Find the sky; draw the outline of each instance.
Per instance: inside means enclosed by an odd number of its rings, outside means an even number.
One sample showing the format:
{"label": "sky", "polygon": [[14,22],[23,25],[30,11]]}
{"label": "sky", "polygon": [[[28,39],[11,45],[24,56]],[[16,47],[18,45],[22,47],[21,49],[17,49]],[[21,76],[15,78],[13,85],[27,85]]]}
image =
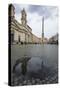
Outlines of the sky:
{"label": "sky", "polygon": [[15,16],[16,20],[18,20],[21,24],[21,11],[24,7],[27,14],[27,23],[32,29],[32,33],[39,37],[41,37],[42,33],[42,19],[44,16],[44,37],[49,38],[51,37],[57,33],[58,33],[58,7],[56,6],[48,6],[34,5],[18,4],[14,4],[15,10]]}

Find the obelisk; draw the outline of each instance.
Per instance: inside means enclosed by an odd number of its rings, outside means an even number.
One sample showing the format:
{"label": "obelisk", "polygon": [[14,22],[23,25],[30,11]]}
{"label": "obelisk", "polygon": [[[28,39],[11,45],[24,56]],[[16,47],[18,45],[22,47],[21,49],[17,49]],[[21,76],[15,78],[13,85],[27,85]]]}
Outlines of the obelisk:
{"label": "obelisk", "polygon": [[42,44],[44,44],[44,16],[42,19]]}

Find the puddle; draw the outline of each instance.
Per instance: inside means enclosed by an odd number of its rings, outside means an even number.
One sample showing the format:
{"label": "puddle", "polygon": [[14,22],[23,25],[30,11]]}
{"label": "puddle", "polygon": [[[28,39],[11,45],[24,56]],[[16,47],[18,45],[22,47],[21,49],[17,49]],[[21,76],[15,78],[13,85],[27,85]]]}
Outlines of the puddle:
{"label": "puddle", "polygon": [[[27,57],[27,56],[25,56],[17,60],[16,60],[15,65],[13,66],[13,71],[12,71],[13,77],[12,78],[13,78],[13,83],[17,81],[17,83],[21,83],[22,82],[23,84],[24,80],[26,80],[25,82],[29,80],[32,81],[32,78],[34,81],[35,79],[39,79],[40,81],[46,80],[46,78],[49,78],[50,81],[51,77],[53,77],[57,73],[56,71],[53,71],[53,69],[51,67],[48,67],[44,61],[42,60],[42,58],[39,57]],[[28,84],[28,83],[25,83]],[[45,82],[45,83],[47,83]],[[18,80],[18,81],[17,80]]]}

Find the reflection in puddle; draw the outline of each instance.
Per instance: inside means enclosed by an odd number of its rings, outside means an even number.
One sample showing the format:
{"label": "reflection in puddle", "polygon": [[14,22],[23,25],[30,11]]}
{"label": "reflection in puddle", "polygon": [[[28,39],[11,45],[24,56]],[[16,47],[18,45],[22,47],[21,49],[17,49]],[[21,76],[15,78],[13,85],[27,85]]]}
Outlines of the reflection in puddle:
{"label": "reflection in puddle", "polygon": [[16,61],[14,67],[13,65],[12,79],[13,77],[12,85],[15,85],[13,86],[18,85],[29,85],[40,84],[44,83],[43,84],[49,83],[53,83],[56,82],[54,83],[58,82],[57,76],[58,78],[57,73],[57,69],[55,70],[52,69],[52,67],[48,67],[42,59],[43,58],[37,57],[29,57],[25,56],[21,58],[17,60]]}

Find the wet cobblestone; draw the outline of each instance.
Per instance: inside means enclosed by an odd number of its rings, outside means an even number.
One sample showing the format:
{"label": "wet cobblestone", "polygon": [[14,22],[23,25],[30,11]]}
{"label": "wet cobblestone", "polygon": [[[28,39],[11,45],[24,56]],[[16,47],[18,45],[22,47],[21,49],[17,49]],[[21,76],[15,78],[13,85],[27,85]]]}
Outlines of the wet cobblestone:
{"label": "wet cobblestone", "polygon": [[47,78],[44,80],[37,79],[25,80],[21,82],[20,80],[16,79],[15,78],[14,84],[12,81],[12,86],[21,85],[19,86],[26,85],[35,85],[46,84],[57,83],[58,82],[58,78],[56,77],[51,78],[50,80]]}

